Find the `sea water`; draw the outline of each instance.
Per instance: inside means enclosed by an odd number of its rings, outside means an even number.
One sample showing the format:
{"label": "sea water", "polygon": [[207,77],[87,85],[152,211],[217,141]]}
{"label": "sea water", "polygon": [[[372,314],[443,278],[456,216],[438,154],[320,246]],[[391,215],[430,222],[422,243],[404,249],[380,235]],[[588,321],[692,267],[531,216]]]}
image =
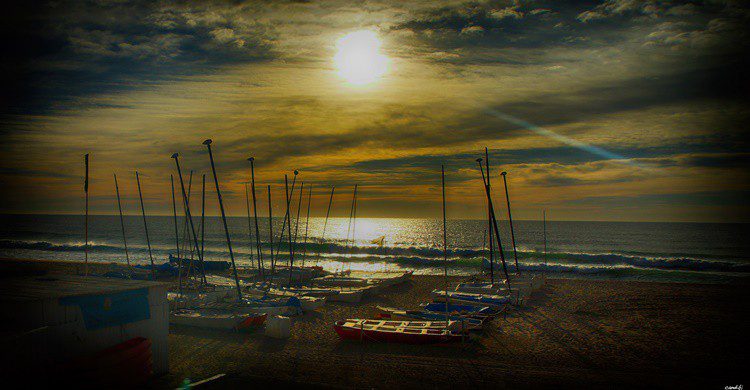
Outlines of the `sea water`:
{"label": "sea water", "polygon": [[[544,272],[556,277],[705,282],[739,282],[750,276],[749,224],[588,222],[547,221],[546,252],[542,221],[514,221],[517,251],[514,255],[507,221],[498,221],[507,272],[526,271]],[[344,218],[310,218],[308,227],[302,217],[300,223],[293,222],[291,231],[295,254],[295,265],[319,265],[328,270],[413,270],[418,274],[442,274],[444,262],[441,219],[358,218],[354,223]],[[0,257],[70,261],[82,261],[84,257],[84,217],[77,215],[0,215]],[[450,274],[467,275],[486,272],[487,222],[480,220],[448,220],[447,231],[447,256]],[[119,216],[89,216],[89,261],[126,263]],[[249,267],[256,265],[254,224],[245,217],[229,217],[228,223],[234,256],[238,266]],[[147,219],[154,259],[157,264],[167,261],[168,255],[177,253],[174,219],[170,216],[154,216]],[[223,224],[218,216],[205,218],[205,233],[200,232],[200,218],[194,218],[198,238],[204,235],[204,253],[207,260],[230,260]],[[269,243],[269,218],[259,218],[263,260],[267,265],[274,251],[280,264],[288,264],[289,232],[287,227],[281,240],[283,218],[273,218],[274,239]],[[125,229],[131,264],[149,264],[143,221],[141,216],[124,216]],[[191,257],[187,236],[192,236],[182,216],[177,223],[181,257]],[[495,252],[494,272],[503,275],[502,261]]]}

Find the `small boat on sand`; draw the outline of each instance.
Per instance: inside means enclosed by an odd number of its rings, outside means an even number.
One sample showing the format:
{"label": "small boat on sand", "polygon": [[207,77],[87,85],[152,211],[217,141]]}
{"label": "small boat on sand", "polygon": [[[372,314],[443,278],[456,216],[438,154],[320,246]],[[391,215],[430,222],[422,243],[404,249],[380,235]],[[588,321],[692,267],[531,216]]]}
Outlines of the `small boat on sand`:
{"label": "small boat on sand", "polygon": [[445,301],[446,297],[451,301],[456,301],[459,303],[479,304],[492,307],[500,308],[511,302],[511,297],[508,295],[502,295],[480,294],[451,291],[437,290],[433,290],[432,295],[435,300],[441,302]]}
{"label": "small boat on sand", "polygon": [[395,321],[360,319],[348,319],[341,321],[337,321],[334,325],[334,329],[342,340],[354,340],[380,342],[412,344],[444,344],[461,341],[463,336],[449,329],[456,324],[451,321],[446,329],[445,322],[413,321]]}
{"label": "small boat on sand", "polygon": [[328,298],[331,302],[357,303],[361,301],[364,294],[367,288],[339,288],[337,294],[330,295]]}
{"label": "small boat on sand", "polygon": [[[217,271],[225,271],[230,269],[231,263],[227,261],[203,260],[202,266],[203,270],[212,272]],[[192,259],[179,257],[169,254],[169,263],[173,264],[177,268],[182,261],[183,267],[185,267],[189,264],[193,263],[195,267],[201,267],[201,265],[196,259]]]}
{"label": "small boat on sand", "polygon": [[[448,309],[451,314],[457,314],[479,318],[493,317],[500,314],[501,310],[487,306],[468,304],[461,304],[452,302],[448,305]],[[421,304],[422,308],[427,311],[439,313],[445,313],[446,309],[446,302],[434,302]]]}
{"label": "small boat on sand", "polygon": [[214,329],[244,331],[255,329],[262,325],[266,319],[266,314],[243,314],[231,313],[207,309],[181,309],[170,314],[170,323],[172,324]]}
{"label": "small boat on sand", "polygon": [[[388,319],[407,319],[431,321],[444,321],[447,316],[443,313],[439,313],[422,310],[405,310],[380,306],[375,306],[381,312],[380,314],[381,318]],[[467,316],[449,314],[448,320],[458,322],[465,331],[473,330],[481,330],[484,322],[483,320]]]}
{"label": "small boat on sand", "polygon": [[298,298],[300,301],[301,309],[306,312],[315,310],[324,306],[327,299],[326,297],[311,297],[303,296]]}
{"label": "small boat on sand", "polygon": [[363,287],[372,284],[370,280],[363,278],[344,276],[327,275],[322,277],[316,278],[312,280],[312,283],[318,286],[331,287]]}

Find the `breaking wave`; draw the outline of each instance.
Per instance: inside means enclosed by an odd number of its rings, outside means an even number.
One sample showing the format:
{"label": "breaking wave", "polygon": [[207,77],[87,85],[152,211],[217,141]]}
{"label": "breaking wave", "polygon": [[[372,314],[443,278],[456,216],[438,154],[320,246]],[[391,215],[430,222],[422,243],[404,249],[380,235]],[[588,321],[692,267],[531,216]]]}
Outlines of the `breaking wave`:
{"label": "breaking wave", "polygon": [[[750,273],[750,263],[679,256],[672,257],[662,256],[647,256],[612,253],[602,253],[550,252],[545,255],[539,251],[525,250],[518,252],[519,269],[530,271],[542,271],[562,273],[591,274],[614,271],[623,269],[679,271]],[[347,245],[336,242],[297,244],[295,250],[297,254],[306,253],[308,259],[318,257],[322,260],[348,262],[392,263],[407,269],[418,269],[444,267],[442,248],[423,246],[388,246],[380,247],[371,245],[355,246]],[[84,252],[83,243],[56,243],[44,241],[0,240],[0,249],[11,250],[30,250],[60,252]],[[450,266],[465,269],[488,267],[485,257],[486,251],[474,248],[451,248],[447,253]],[[96,243],[88,245],[91,253],[119,253],[123,251],[123,246]],[[219,243],[209,242],[205,252],[207,258],[226,256],[226,251]],[[249,257],[253,249],[245,242],[236,246],[235,255]],[[512,251],[505,254],[509,270],[515,269]],[[174,251],[170,246],[154,246],[154,252],[167,253]],[[265,258],[271,249],[267,242],[264,246]],[[286,258],[284,251],[287,247],[281,246],[280,258]],[[133,246],[133,251],[142,251],[146,248]],[[499,259],[496,260],[500,268]]]}

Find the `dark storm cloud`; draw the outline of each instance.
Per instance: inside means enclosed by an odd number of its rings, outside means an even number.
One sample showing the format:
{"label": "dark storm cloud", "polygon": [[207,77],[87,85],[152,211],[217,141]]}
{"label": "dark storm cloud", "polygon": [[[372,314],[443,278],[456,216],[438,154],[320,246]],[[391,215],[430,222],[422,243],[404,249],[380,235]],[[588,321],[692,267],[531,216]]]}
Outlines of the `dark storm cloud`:
{"label": "dark storm cloud", "polygon": [[[744,164],[747,160],[747,154],[717,154],[728,147],[720,143],[690,143],[682,142],[677,144],[657,146],[631,147],[627,148],[614,145],[601,145],[614,153],[634,159],[647,159],[660,166],[681,165],[692,167],[731,167]],[[558,147],[502,150],[489,150],[489,157],[492,165],[499,169],[506,165],[529,164],[544,164],[555,163],[569,165],[581,164],[598,161],[607,161],[604,157],[586,152],[574,147],[562,146]],[[433,168],[443,163],[449,166],[474,167],[476,158],[484,158],[484,150],[477,150],[476,153],[464,153],[449,155],[434,155],[412,156],[400,158],[368,160],[353,164],[351,168],[364,171],[385,173],[395,169],[426,168]],[[673,157],[681,153],[695,153],[679,161]]]}
{"label": "dark storm cloud", "polygon": [[61,172],[57,172],[47,171],[28,169],[8,168],[4,168],[0,167],[0,175],[15,176],[31,177],[48,178],[61,178],[63,179],[78,178],[81,176],[77,174],[72,174]]}
{"label": "dark storm cloud", "polygon": [[580,31],[571,31],[565,28],[567,23],[574,21],[577,14],[591,6],[591,2],[527,2],[491,1],[489,2],[472,2],[465,4],[442,7],[426,11],[412,19],[394,26],[392,30],[409,30],[417,33],[420,39],[441,48],[464,48],[468,46],[491,47],[538,48],[580,43],[583,37]]}
{"label": "dark storm cloud", "polygon": [[750,13],[746,7],[734,2],[691,2],[613,0],[601,2],[583,1],[561,2],[533,1],[502,1],[472,2],[428,9],[392,27],[392,31],[409,31],[415,34],[415,40],[423,45],[418,51],[424,59],[455,64],[543,64],[557,61],[546,54],[548,50],[615,47],[621,44],[636,44],[626,49],[633,50],[642,44],[644,50],[651,46],[669,47],[681,51],[711,48],[711,55],[742,52],[747,45],[747,24],[750,20]]}
{"label": "dark storm cloud", "polygon": [[749,79],[740,64],[730,62],[714,68],[702,69],[651,77],[626,78],[609,83],[587,86],[578,90],[541,94],[491,106],[491,108],[502,113],[523,119],[533,118],[534,124],[547,126],[586,121],[591,118],[612,113],[641,110],[664,105],[712,99],[747,100],[748,96],[747,84]]}

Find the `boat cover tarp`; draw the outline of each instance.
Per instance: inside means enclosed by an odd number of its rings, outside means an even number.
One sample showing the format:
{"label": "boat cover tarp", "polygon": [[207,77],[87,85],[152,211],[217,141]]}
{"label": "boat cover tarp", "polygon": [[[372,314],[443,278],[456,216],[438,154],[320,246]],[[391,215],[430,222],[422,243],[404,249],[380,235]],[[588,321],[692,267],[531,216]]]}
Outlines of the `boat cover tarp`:
{"label": "boat cover tarp", "polygon": [[105,294],[74,296],[60,298],[59,303],[64,306],[78,306],[81,311],[86,329],[90,330],[121,325],[138,321],[145,320],[150,318],[150,312],[148,298],[148,289],[142,287],[142,289],[123,291]]}

